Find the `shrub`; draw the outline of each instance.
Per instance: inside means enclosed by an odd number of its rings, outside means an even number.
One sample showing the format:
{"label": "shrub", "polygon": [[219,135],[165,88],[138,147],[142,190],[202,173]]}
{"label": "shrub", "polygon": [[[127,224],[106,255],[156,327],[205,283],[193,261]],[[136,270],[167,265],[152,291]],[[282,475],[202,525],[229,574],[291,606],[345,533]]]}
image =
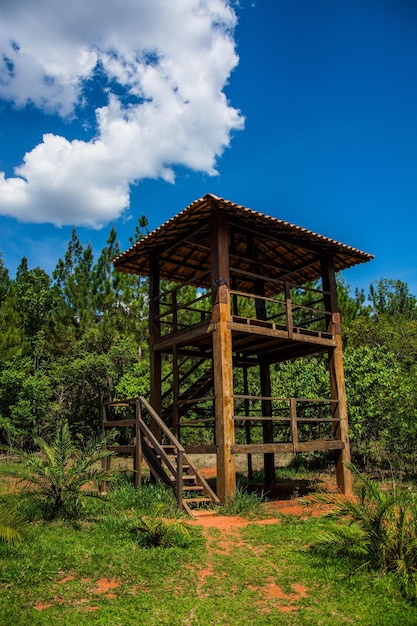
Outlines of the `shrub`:
{"label": "shrub", "polygon": [[[325,494],[315,496],[316,500],[334,504],[338,519],[328,531],[320,536],[313,546],[315,551],[330,557],[345,554],[360,567],[366,567],[383,573],[392,571],[397,579],[402,593],[408,600],[417,601],[417,504],[415,494],[410,491],[397,491],[394,484],[389,492],[362,474],[353,466],[348,465],[356,478],[357,499],[342,500],[336,496]],[[340,524],[340,515],[345,518],[345,524]]]}

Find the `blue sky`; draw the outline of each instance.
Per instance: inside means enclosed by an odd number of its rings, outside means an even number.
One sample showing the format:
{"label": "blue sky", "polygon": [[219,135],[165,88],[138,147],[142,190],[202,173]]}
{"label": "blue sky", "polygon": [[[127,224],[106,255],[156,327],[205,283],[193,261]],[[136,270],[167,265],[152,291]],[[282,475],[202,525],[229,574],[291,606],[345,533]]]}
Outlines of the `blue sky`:
{"label": "blue sky", "polygon": [[38,265],[50,273],[66,249],[73,223],[83,243],[91,242],[98,254],[114,224],[123,249],[127,248],[138,218],[145,213],[152,230],[207,192],[304,227],[376,255],[374,261],[343,273],[352,288],[368,288],[370,282],[384,277],[403,280],[417,295],[417,4],[411,0],[243,0],[238,4],[220,0],[153,0],[121,0],[117,5],[109,0],[76,0],[64,6],[49,0],[3,4],[0,28],[0,173],[0,248],[12,277],[23,255],[27,256],[30,268]]}

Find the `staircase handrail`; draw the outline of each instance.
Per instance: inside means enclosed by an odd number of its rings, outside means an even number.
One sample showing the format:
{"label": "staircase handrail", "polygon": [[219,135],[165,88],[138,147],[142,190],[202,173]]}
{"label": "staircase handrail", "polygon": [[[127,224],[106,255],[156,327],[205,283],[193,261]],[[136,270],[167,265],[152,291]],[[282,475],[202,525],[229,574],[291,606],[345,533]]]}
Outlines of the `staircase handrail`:
{"label": "staircase handrail", "polygon": [[143,433],[149,439],[152,444],[154,448],[164,461],[165,463],[173,474],[176,475],[177,471],[173,464],[171,462],[163,447],[160,443],[157,438],[152,432],[143,420],[142,418],[139,418],[139,427]]}
{"label": "staircase handrail", "polygon": [[[170,442],[177,449],[177,467],[174,469],[169,461],[169,466],[172,470],[176,479],[176,493],[177,503],[179,507],[182,507],[183,501],[183,462],[185,450],[179,441],[166,425],[154,409],[143,396],[139,396],[139,401],[144,407],[155,424],[160,428]],[[158,442],[157,450],[161,454],[160,450],[162,450],[162,457],[166,463],[166,457],[165,452]],[[146,426],[141,417],[138,416],[140,427]]]}
{"label": "staircase handrail", "polygon": [[157,413],[153,408],[147,401],[143,396],[139,396],[139,401],[145,408],[151,417],[152,419],[163,432],[170,441],[175,448],[182,453],[184,453],[185,449],[179,441],[166,425]]}

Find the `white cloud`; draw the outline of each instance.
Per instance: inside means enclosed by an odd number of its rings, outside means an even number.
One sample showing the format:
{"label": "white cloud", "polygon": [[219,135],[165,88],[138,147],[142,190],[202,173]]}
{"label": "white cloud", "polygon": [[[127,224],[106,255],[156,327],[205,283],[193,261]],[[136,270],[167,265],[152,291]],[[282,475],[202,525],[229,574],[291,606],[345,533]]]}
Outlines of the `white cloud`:
{"label": "white cloud", "polygon": [[[129,185],[146,177],[160,177],[170,182],[174,180],[173,166],[180,165],[211,174],[216,174],[216,161],[230,141],[231,131],[243,127],[243,117],[227,101],[223,89],[238,60],[232,36],[236,18],[228,0],[123,0],[74,0],[61,4],[53,0],[33,0],[29,3],[13,0],[3,0],[0,27],[0,49],[3,59],[0,69],[0,97],[13,102],[19,108],[31,103],[45,111],[67,117],[76,115],[81,125],[87,123],[87,108],[83,108],[83,86],[86,79],[93,78],[98,62],[108,79],[108,104],[96,110],[97,136],[89,142],[45,134],[42,142],[25,155],[23,163],[15,169],[15,177],[8,178],[0,172],[0,213],[28,222],[51,222],[57,225],[78,223],[96,228],[119,216],[129,205]],[[120,88],[125,89],[126,97],[120,96]]]}

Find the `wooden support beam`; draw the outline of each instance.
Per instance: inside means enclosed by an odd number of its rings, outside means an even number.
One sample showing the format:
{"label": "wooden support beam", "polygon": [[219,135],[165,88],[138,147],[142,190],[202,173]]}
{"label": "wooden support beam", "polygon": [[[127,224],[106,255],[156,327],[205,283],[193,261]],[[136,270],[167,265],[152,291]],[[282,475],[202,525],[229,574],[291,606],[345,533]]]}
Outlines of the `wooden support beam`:
{"label": "wooden support beam", "polygon": [[[254,286],[255,294],[262,298],[255,298],[255,304],[256,316],[258,320],[266,320],[266,303],[263,298],[265,295],[265,282],[257,279]],[[261,395],[268,398],[272,395],[271,388],[270,365],[261,359],[259,368]],[[272,488],[275,482],[275,457],[273,452],[266,452],[264,455],[264,479],[266,488]],[[273,443],[273,422],[268,420],[262,422],[263,443]],[[272,403],[270,399],[265,399],[261,401],[262,409],[262,415],[265,417],[272,417]],[[256,256],[256,251],[253,237],[248,237],[248,250],[251,257]]]}
{"label": "wooden support beam", "polygon": [[[149,328],[150,360],[150,401],[151,405],[157,414],[160,415],[162,406],[162,392],[161,387],[162,373],[161,352],[155,351],[154,346],[160,336],[160,326],[159,317],[160,313],[159,306],[160,284],[159,261],[156,256],[151,256],[149,263],[150,268],[149,285]],[[152,422],[154,430],[153,433],[159,440],[162,435],[162,431]]]}
{"label": "wooden support beam", "polygon": [[235,494],[236,488],[235,461],[230,449],[234,443],[234,428],[232,339],[230,327],[230,295],[229,272],[229,246],[226,216],[216,212],[213,216],[211,227],[211,256],[214,330],[213,335],[213,362],[215,405],[215,430],[217,450],[217,495],[222,502]]}
{"label": "wooden support beam", "polygon": [[136,398],[135,407],[135,448],[133,461],[134,477],[134,484],[135,488],[141,487],[142,482],[142,443],[140,430],[139,425],[139,420],[141,417],[140,401]]}
{"label": "wooden support beam", "polygon": [[179,390],[179,380],[180,382],[178,359],[178,348],[175,344],[172,350],[173,372],[173,431],[175,436],[181,441],[180,430],[179,398],[180,391]]}
{"label": "wooden support beam", "polygon": [[342,450],[346,444],[339,440],[311,440],[313,441],[302,442],[298,442],[296,449],[294,450],[293,443],[250,444],[235,444],[232,448],[232,454],[249,453],[255,454],[276,453],[290,453],[297,452]]}
{"label": "wooden support beam", "polygon": [[[249,399],[248,368],[246,364],[243,368],[244,396],[245,394],[244,402],[245,414],[248,415],[249,413],[250,403]],[[251,482],[253,478],[253,469],[252,456],[249,452],[247,455],[248,477],[249,482]],[[249,421],[245,424],[246,442],[247,444],[251,444],[251,430]]]}
{"label": "wooden support beam", "polygon": [[346,467],[346,463],[351,463],[348,427],[347,400],[346,396],[343,361],[340,316],[338,309],[336,282],[333,259],[329,257],[322,257],[321,261],[323,289],[330,294],[325,299],[325,309],[332,311],[332,319],[329,324],[332,328],[336,344],[334,348],[329,350],[329,368],[331,399],[339,402],[335,404],[334,417],[339,419],[334,423],[335,439],[340,439],[344,444],[344,448],[337,454],[336,469],[337,485],[341,492],[349,496],[353,495],[352,484],[352,478],[350,470]]}

